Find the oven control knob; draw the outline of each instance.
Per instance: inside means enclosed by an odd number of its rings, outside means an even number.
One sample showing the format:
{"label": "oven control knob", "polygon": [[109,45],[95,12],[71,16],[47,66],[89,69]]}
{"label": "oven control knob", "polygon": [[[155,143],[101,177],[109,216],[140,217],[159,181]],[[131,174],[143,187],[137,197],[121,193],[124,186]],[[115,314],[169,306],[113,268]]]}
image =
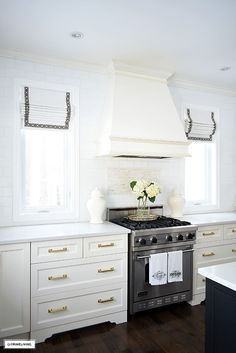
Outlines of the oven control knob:
{"label": "oven control knob", "polygon": [[157,238],[156,237],[152,237],[151,240],[152,243],[156,244],[157,242]]}
{"label": "oven control knob", "polygon": [[195,238],[195,233],[189,233],[186,238],[189,240],[191,240]]}
{"label": "oven control knob", "polygon": [[184,238],[182,234],[180,234],[177,236],[177,240],[180,241],[184,240]]}
{"label": "oven control knob", "polygon": [[142,238],[140,238],[139,241],[140,245],[146,245],[146,239]]}
{"label": "oven control knob", "polygon": [[171,235],[167,235],[166,238],[167,241],[172,241],[173,239]]}

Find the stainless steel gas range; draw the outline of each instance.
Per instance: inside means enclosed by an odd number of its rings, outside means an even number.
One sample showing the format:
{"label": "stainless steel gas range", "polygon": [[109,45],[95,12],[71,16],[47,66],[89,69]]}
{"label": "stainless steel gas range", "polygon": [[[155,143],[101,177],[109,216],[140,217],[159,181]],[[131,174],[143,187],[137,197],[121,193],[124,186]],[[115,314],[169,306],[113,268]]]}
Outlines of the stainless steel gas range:
{"label": "stainless steel gas range", "polygon": [[[196,237],[197,226],[192,225],[188,222],[163,216],[159,216],[156,220],[139,222],[128,219],[128,214],[133,209],[122,209],[109,209],[108,212],[109,221],[130,229],[129,240],[129,275],[128,273],[129,282],[128,301],[130,314],[174,303],[192,300],[193,256],[193,247]],[[159,253],[176,251],[182,250],[182,256],[183,280],[178,282],[167,283],[163,285],[149,285],[149,267],[150,255]]]}

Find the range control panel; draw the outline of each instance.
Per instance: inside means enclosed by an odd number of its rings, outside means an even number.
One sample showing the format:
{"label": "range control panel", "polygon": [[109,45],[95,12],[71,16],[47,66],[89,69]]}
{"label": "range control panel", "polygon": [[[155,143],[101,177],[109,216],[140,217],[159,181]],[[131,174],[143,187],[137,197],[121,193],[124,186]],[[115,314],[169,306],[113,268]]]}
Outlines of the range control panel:
{"label": "range control panel", "polygon": [[182,231],[184,232],[175,232],[160,234],[154,235],[156,234],[141,236],[135,236],[134,241],[134,246],[137,247],[141,247],[154,245],[158,245],[175,243],[193,241],[196,239],[196,232],[194,231],[186,232]]}

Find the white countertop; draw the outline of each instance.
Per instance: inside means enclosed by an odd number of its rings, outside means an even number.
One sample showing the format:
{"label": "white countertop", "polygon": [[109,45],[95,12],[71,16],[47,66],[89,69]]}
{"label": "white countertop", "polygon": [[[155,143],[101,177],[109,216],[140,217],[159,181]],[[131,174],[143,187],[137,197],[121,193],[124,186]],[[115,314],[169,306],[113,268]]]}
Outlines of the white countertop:
{"label": "white countertop", "polygon": [[76,223],[68,223],[48,225],[23,226],[11,227],[0,227],[0,245],[12,243],[27,242],[43,241],[60,239],[64,238],[83,237],[105,235],[128,234],[129,230],[126,228],[107,222],[100,224],[91,224],[87,222],[80,222]]}
{"label": "white countertop", "polygon": [[219,213],[210,213],[200,214],[188,215],[184,215],[183,218],[184,221],[188,221],[194,224],[201,226],[205,226],[217,224],[236,223],[236,212],[223,212]]}
{"label": "white countertop", "polygon": [[[42,225],[6,227],[0,227],[0,245],[10,243],[27,242],[42,241],[60,239],[67,237],[69,238],[76,237],[107,235],[122,234],[128,233],[129,229],[107,222],[100,224],[91,224],[87,222],[79,222],[75,223],[69,223],[46,225]],[[221,213],[195,214],[193,215],[184,215],[183,220],[187,221],[200,226],[204,226],[216,224],[236,223],[236,212],[223,212]]]}
{"label": "white countertop", "polygon": [[198,269],[198,273],[205,277],[206,277],[222,285],[235,291],[236,291],[236,262],[232,262],[230,263],[220,264],[218,265],[200,268]]}

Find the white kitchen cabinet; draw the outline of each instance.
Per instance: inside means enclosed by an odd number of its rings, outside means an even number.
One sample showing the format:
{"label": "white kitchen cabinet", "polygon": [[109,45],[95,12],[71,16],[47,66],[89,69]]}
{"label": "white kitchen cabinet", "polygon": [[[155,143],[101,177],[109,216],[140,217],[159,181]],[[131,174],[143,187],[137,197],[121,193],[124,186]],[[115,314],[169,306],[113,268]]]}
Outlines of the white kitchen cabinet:
{"label": "white kitchen cabinet", "polygon": [[205,226],[198,227],[196,243],[194,247],[193,270],[193,300],[189,303],[192,305],[196,305],[201,303],[205,298],[205,280],[198,272],[199,267],[205,267],[224,263],[234,261],[236,260],[236,224],[232,224]]}
{"label": "white kitchen cabinet", "polygon": [[32,243],[31,261],[31,328],[30,337],[38,342],[42,342],[53,334],[107,321],[118,323],[127,322],[127,234],[91,236],[75,239]]}
{"label": "white kitchen cabinet", "polygon": [[0,247],[0,338],[19,335],[20,334],[29,332],[30,328],[30,244],[24,244],[2,245]]}

